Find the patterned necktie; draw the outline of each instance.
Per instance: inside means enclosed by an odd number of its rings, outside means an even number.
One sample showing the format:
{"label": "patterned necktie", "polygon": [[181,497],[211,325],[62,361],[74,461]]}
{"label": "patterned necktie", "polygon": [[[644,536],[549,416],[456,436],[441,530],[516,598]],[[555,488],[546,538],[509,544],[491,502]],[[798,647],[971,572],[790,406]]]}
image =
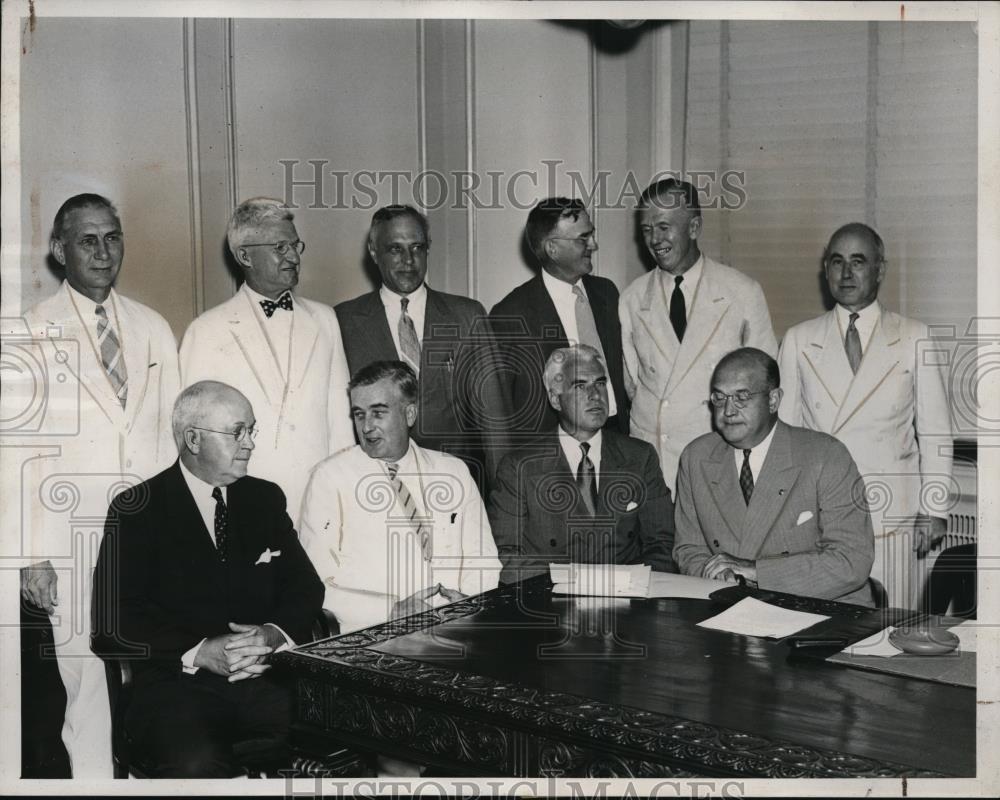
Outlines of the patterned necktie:
{"label": "patterned necktie", "polygon": [[579,343],[591,346],[603,356],[603,347],[597,330],[595,318],[590,304],[582,287],[578,283],[572,287],[575,298],[575,314]]}
{"label": "patterned necktie", "polygon": [[259,302],[267,318],[271,318],[277,309],[281,309],[289,311],[293,311],[293,303],[290,291],[286,290],[274,301],[265,299]]}
{"label": "patterned necktie", "polygon": [[856,321],[860,315],[856,312],[849,315],[849,325],[846,332],[845,339],[845,350],[853,373],[857,373],[859,367],[862,359],[862,350],[859,333],[856,327]]}
{"label": "patterned necktie", "polygon": [[682,275],[674,278],[675,285],[671,298],[669,314],[671,323],[679,342],[683,341],[687,323],[686,314],[686,305],[685,298],[680,286],[684,279]]}
{"label": "patterned necktie", "polygon": [[589,458],[588,454],[591,444],[583,441],[580,445],[582,452],[582,458],[578,467],[576,481],[580,494],[590,516],[596,516],[597,493],[596,478],[594,464]]}
{"label": "patterned necktie", "polygon": [[[398,477],[399,463],[387,462],[386,467],[404,517],[412,523],[417,517],[417,509],[411,494],[404,483]],[[416,520],[416,532],[420,539],[421,550],[425,561],[431,561],[432,556],[430,538],[429,533],[420,520]]]}
{"label": "patterned necktie", "polygon": [[754,481],[752,472],[749,461],[750,455],[752,451],[749,449],[743,449],[744,458],[740,473],[739,483],[746,504],[749,505],[754,489]]}
{"label": "patterned necktie", "polygon": [[103,366],[123,410],[126,406],[127,396],[127,373],[119,341],[108,319],[106,311],[102,305],[97,305],[95,312],[98,319],[97,326],[98,347],[100,352]]}
{"label": "patterned necktie", "polygon": [[213,488],[212,496],[216,502],[216,506],[214,520],[214,527],[216,548],[221,560],[225,563],[227,555],[227,542],[228,512],[220,487]]}
{"label": "patterned necktie", "polygon": [[397,328],[400,348],[403,359],[419,374],[420,365],[420,345],[413,320],[407,313],[409,298],[403,297],[401,301],[401,314]]}

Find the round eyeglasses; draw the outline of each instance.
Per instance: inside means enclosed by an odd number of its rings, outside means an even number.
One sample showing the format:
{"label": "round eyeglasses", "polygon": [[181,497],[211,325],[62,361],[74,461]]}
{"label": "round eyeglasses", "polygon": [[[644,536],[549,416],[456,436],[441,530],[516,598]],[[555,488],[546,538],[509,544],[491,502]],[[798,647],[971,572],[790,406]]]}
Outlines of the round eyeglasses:
{"label": "round eyeglasses", "polygon": [[279,256],[285,256],[290,249],[294,249],[300,256],[304,251],[305,247],[305,243],[299,239],[293,242],[282,241],[278,242],[260,243],[248,243],[239,246],[244,247],[250,247],[271,246]]}
{"label": "round eyeglasses", "polygon": [[221,434],[231,436],[239,443],[244,442],[248,439],[254,440],[259,432],[259,428],[255,425],[248,428],[242,423],[238,423],[234,430],[228,431],[222,431],[196,426],[189,426],[193,429]]}
{"label": "round eyeglasses", "polygon": [[710,394],[709,399],[710,403],[716,408],[722,408],[726,405],[727,401],[731,399],[736,408],[743,408],[753,396],[763,394],[769,393],[769,389],[758,391],[740,390],[731,394],[726,394],[718,391],[714,391]]}

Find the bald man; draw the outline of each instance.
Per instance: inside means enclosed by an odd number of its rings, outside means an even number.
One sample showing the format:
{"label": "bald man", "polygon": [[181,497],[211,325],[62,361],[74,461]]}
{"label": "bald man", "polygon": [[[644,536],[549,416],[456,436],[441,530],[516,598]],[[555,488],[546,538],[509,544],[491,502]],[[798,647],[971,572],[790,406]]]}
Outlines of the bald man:
{"label": "bald man", "polygon": [[873,576],[884,584],[892,606],[917,607],[928,552],[945,534],[952,465],[952,435],[947,391],[927,325],[892,312],[881,305],[877,298],[888,268],[882,238],[866,224],[852,223],[840,227],[831,237],[823,261],[825,277],[836,306],[829,312],[788,329],[778,358],[785,388],[779,416],[787,422],[834,435],[848,447],[864,478],[872,509],[876,548]]}

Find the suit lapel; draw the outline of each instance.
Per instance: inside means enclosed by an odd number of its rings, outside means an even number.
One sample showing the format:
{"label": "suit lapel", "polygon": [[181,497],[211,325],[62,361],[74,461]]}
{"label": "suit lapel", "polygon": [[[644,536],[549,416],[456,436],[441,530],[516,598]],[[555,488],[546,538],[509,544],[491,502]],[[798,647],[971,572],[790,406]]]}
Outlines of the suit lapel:
{"label": "suit lapel", "polygon": [[825,315],[816,336],[806,344],[803,354],[806,364],[806,368],[819,383],[830,404],[824,404],[821,408],[832,408],[832,413],[824,414],[823,432],[832,432],[836,417],[841,411],[848,390],[855,377],[850,368],[839,327],[835,308]]}
{"label": "suit lapel", "polygon": [[598,333],[606,359],[609,352],[613,352],[617,349],[612,341],[613,333],[610,323],[614,313],[607,302],[605,296],[594,289],[593,281],[589,280],[590,276],[584,276],[583,283],[595,320]]}
{"label": "suit lapel", "polygon": [[901,358],[901,342],[897,320],[882,310],[857,373],[850,385],[831,432],[835,436],[863,407],[892,372],[899,369]]}
{"label": "suit lapel", "polygon": [[757,477],[743,528],[740,534],[741,548],[745,557],[755,558],[788,498],[800,472],[800,467],[793,463],[791,452],[791,440],[786,426],[779,421],[764,463]]}
{"label": "suit lapel", "polygon": [[290,379],[288,384],[292,387],[297,387],[301,385],[309,371],[312,364],[319,337],[319,325],[302,302],[296,298],[294,309],[291,349],[289,355],[290,364],[289,369]]}
{"label": "suit lapel", "polygon": [[674,362],[679,345],[675,334],[669,323],[669,309],[666,305],[661,289],[659,268],[648,273],[646,285],[636,317],[644,332],[644,336],[656,346],[664,360],[668,363]]}
{"label": "suit lapel", "polygon": [[279,404],[284,392],[285,382],[277,358],[276,343],[270,339],[258,318],[253,307],[254,301],[247,292],[241,289],[237,293],[232,315],[229,320],[229,332],[237,345],[253,376],[270,403],[275,405]]}
{"label": "suit lapel", "polygon": [[365,342],[361,345],[368,353],[365,363],[378,360],[393,360],[399,357],[390,331],[385,309],[377,290],[368,294],[358,308],[358,318],[359,328],[364,331]]}
{"label": "suit lapel", "polygon": [[747,516],[747,509],[737,480],[733,449],[719,436],[710,458],[705,460],[702,465],[702,472],[714,501],[722,517],[734,538],[739,539]]}
{"label": "suit lapel", "polygon": [[[681,383],[691,368],[697,361],[713,339],[723,318],[727,314],[732,302],[726,291],[715,279],[714,264],[705,257],[701,278],[697,287],[683,341],[680,346],[666,389],[667,394]],[[669,322],[669,312],[665,309],[664,327],[672,329]]]}
{"label": "suit lapel", "polygon": [[178,460],[170,469],[169,473],[172,484],[171,496],[177,498],[170,511],[174,520],[171,535],[177,539],[176,546],[180,548],[190,547],[201,552],[203,556],[218,560],[218,553],[214,544],[214,531],[209,531],[181,471]]}
{"label": "suit lapel", "polygon": [[[115,310],[122,329],[120,334],[127,372],[127,381],[128,391],[125,412],[127,429],[131,428],[144,402],[149,386],[151,355],[151,344],[148,328],[126,306],[119,297],[112,295]],[[155,368],[162,370],[165,365],[159,365]]]}
{"label": "suit lapel", "polygon": [[[540,274],[532,280],[532,307],[526,310],[528,334],[537,334],[544,342],[545,349],[549,351],[563,347],[567,347],[569,344],[566,332],[560,320],[555,306]],[[545,335],[554,331],[558,331],[558,338]],[[531,326],[537,326],[535,331],[531,331]]]}

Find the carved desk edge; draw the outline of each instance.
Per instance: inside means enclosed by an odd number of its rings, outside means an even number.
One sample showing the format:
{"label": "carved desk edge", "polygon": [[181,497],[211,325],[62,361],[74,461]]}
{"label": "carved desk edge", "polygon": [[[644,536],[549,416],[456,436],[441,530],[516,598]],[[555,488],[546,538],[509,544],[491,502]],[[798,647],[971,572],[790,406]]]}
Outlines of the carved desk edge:
{"label": "carved desk edge", "polygon": [[[274,665],[283,671],[295,666],[299,722],[309,728],[349,732],[376,747],[379,741],[422,742],[433,759],[495,770],[529,763],[543,775],[573,775],[631,777],[741,776],[775,778],[920,778],[949,777],[943,773],[833,750],[826,750],[631,707],[602,703],[578,695],[540,690],[369,649],[382,642],[451,621],[505,603],[518,594],[547,592],[550,583],[536,579],[520,584],[510,585],[436,609],[314,643],[274,656]],[[797,608],[857,617],[873,610],[840,603],[769,594],[772,601],[785,600]]]}

